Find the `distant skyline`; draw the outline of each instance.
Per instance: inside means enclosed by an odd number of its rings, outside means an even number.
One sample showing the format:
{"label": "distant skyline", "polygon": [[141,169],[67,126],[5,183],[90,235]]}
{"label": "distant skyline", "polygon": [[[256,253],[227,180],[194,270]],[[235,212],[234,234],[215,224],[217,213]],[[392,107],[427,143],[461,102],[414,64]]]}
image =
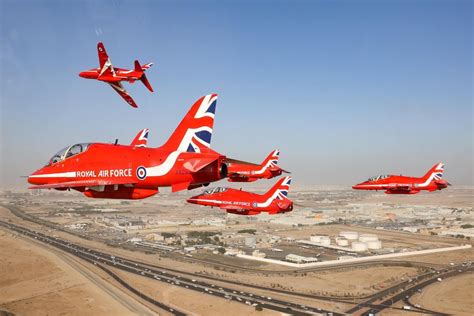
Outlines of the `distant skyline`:
{"label": "distant skyline", "polygon": [[[294,183],[301,185],[352,185],[375,175],[388,173],[421,176],[437,162],[446,163],[445,178],[455,185],[474,185],[473,79],[473,6],[472,1],[402,1],[53,1],[24,1],[2,0],[0,4],[1,41],[0,48],[0,151],[0,186],[29,186],[23,177],[43,166],[52,155],[65,146],[80,142],[113,142],[117,137],[120,143],[128,144],[141,128],[150,128],[149,144],[155,147],[163,144],[192,104],[204,94],[219,93],[212,144],[212,148],[233,158],[260,163],[275,147],[281,150],[280,166],[293,172]],[[130,108],[107,84],[80,78],[78,72],[98,66],[96,47],[98,41],[104,42],[114,67],[132,68],[134,60],[156,63],[146,73],[156,93],[150,93],[141,83],[123,84],[137,102],[139,109]],[[263,181],[268,188],[275,181]]]}

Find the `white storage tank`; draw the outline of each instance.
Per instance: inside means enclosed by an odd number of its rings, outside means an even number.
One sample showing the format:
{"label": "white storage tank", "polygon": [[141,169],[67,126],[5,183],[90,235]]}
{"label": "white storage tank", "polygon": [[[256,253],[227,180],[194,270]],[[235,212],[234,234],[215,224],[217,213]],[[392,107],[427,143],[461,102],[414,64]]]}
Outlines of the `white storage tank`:
{"label": "white storage tank", "polygon": [[344,231],[339,233],[339,236],[343,237],[349,240],[357,240],[358,238],[358,233],[353,231]]}
{"label": "white storage tank", "polygon": [[380,249],[382,248],[382,244],[381,241],[377,240],[375,241],[369,241],[366,243],[368,248],[368,249],[372,249],[377,250],[375,249]]}
{"label": "white storage tank", "polygon": [[331,243],[330,237],[326,236],[321,236],[319,244],[320,243],[322,245],[329,246]]}
{"label": "white storage tank", "polygon": [[341,247],[347,246],[349,245],[349,241],[347,239],[343,238],[336,238],[336,242],[338,246],[343,246]]}
{"label": "white storage tank", "polygon": [[360,252],[367,251],[368,249],[367,243],[361,242],[356,241],[352,243],[352,250],[357,251],[355,252]]}
{"label": "white storage tank", "polygon": [[364,242],[374,241],[378,241],[378,236],[373,234],[361,234],[359,237],[359,241]]}

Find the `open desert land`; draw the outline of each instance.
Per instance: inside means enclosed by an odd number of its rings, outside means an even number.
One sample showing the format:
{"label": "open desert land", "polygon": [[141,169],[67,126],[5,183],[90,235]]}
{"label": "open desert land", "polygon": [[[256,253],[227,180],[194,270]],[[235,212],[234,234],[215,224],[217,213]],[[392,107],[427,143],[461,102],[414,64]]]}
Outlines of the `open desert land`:
{"label": "open desert land", "polygon": [[418,304],[422,307],[427,309],[454,315],[472,315],[474,308],[474,274],[473,272],[446,279],[440,282],[437,282],[427,287],[420,293],[415,294],[410,301],[414,304]]}
{"label": "open desert land", "polygon": [[52,250],[29,239],[17,236],[6,230],[0,229],[0,267],[0,309],[19,315],[57,315],[61,314],[74,315],[151,315],[155,313],[106,282],[80,262],[76,261],[68,256]]}

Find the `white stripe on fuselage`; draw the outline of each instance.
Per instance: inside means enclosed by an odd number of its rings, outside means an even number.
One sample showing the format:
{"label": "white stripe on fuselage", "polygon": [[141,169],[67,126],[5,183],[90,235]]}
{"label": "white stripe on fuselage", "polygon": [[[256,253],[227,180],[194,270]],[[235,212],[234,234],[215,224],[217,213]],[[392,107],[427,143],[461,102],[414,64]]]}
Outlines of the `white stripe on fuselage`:
{"label": "white stripe on fuselage", "polygon": [[72,178],[76,176],[76,172],[64,172],[62,173],[55,173],[47,174],[31,175],[28,177],[35,178],[50,178],[57,177]]}

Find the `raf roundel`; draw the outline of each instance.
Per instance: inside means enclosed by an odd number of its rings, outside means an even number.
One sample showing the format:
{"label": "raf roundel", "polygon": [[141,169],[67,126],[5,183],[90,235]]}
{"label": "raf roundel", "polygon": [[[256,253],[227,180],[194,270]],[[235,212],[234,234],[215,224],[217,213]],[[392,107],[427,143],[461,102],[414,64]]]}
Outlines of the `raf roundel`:
{"label": "raf roundel", "polygon": [[147,172],[145,167],[141,166],[136,169],[136,175],[138,179],[143,180],[147,177]]}

